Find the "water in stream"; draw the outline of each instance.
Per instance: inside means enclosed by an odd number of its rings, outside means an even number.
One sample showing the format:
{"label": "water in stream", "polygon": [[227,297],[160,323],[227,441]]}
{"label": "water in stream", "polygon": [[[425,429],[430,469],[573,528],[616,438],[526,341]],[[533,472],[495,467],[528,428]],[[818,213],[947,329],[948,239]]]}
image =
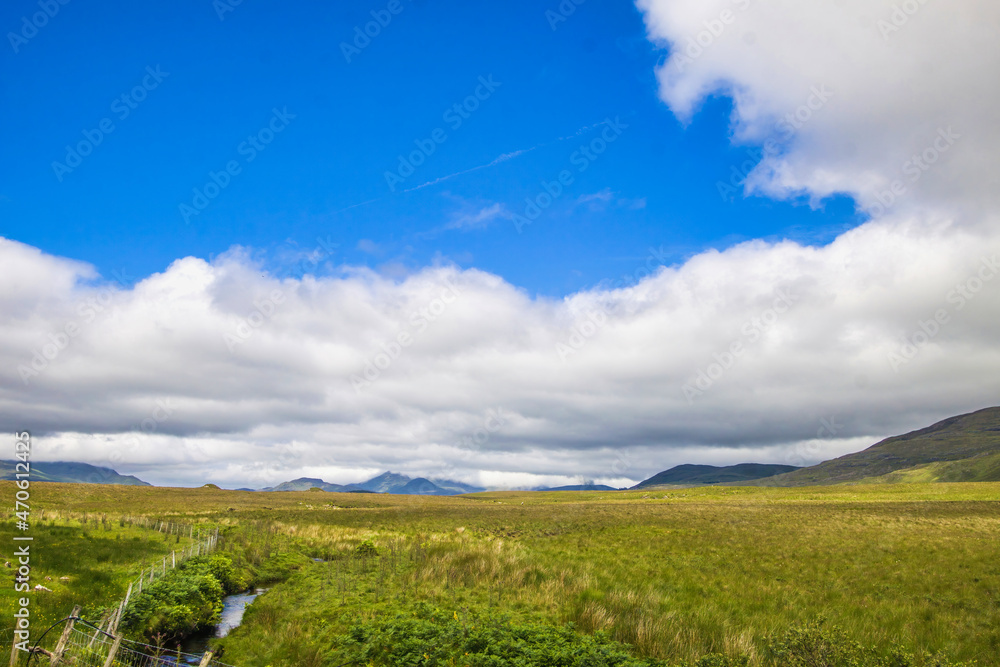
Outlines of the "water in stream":
{"label": "water in stream", "polygon": [[[181,647],[182,652],[195,655],[200,657],[208,648],[209,642],[215,638],[225,637],[230,631],[241,624],[247,605],[266,590],[258,588],[252,593],[237,594],[228,596],[223,599],[223,608],[220,621],[211,632],[189,637],[183,643]],[[197,660],[192,664],[197,664]]]}

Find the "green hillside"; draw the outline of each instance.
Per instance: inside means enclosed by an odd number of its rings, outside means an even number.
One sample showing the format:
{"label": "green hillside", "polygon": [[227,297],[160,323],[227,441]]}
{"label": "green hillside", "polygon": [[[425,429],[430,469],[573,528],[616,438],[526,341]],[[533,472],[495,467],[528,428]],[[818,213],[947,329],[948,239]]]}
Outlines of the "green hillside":
{"label": "green hillside", "polygon": [[862,451],[788,473],[758,481],[753,485],[768,486],[792,486],[868,482],[911,482],[1000,481],[1000,407],[993,407],[943,420],[929,427],[883,440]]}
{"label": "green hillside", "polygon": [[769,464],[745,463],[731,466],[720,467],[708,465],[694,465],[690,464],[680,465],[657,474],[641,482],[633,488],[638,489],[666,485],[704,485],[731,482],[739,482],[764,478],[791,471],[797,470],[796,466]]}
{"label": "green hillside", "polygon": [[945,461],[921,465],[897,471],[880,476],[863,479],[860,483],[914,483],[937,482],[971,482],[1000,481],[1000,452],[993,454],[986,454],[957,461]]}
{"label": "green hillside", "polygon": [[[38,481],[73,483],[114,484],[141,486],[150,486],[150,484],[131,475],[121,475],[113,469],[75,462],[31,462],[30,477],[31,481]],[[0,464],[0,480],[16,480],[15,471],[16,461],[2,460]]]}

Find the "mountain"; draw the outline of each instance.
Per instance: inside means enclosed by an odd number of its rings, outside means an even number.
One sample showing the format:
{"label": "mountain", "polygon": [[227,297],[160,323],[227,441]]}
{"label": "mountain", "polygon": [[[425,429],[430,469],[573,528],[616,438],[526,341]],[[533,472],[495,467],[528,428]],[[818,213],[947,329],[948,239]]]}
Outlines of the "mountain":
{"label": "mountain", "polygon": [[798,470],[795,466],[768,464],[745,463],[731,466],[720,467],[708,465],[680,465],[665,471],[661,472],[638,484],[632,489],[639,489],[662,485],[706,485],[755,480],[793,471]]}
{"label": "mountain", "polygon": [[338,492],[384,493],[406,495],[454,495],[484,491],[485,489],[449,480],[418,478],[412,479],[408,476],[396,473],[386,472],[366,481],[356,484],[340,485],[326,482],[316,478],[301,478],[263,489],[261,491],[307,491],[311,488],[319,488],[325,491]]}
{"label": "mountain", "polygon": [[571,485],[556,487],[536,489],[539,491],[614,491],[618,489],[606,485],[594,484],[580,484],[578,485]]}
{"label": "mountain", "polygon": [[850,482],[893,482],[916,481],[938,482],[959,481],[1000,481],[1000,407],[994,407],[967,414],[951,417],[926,428],[883,440],[862,451],[761,481],[755,485],[780,486],[820,485]]}
{"label": "mountain", "polygon": [[449,492],[442,495],[455,495],[469,493],[478,493],[487,490],[483,487],[479,487],[451,480],[433,478],[430,481],[444,491]]}
{"label": "mountain", "polygon": [[[121,475],[113,469],[75,462],[31,462],[30,480],[69,483],[114,484],[138,486],[151,486],[150,484],[131,475]],[[15,471],[16,461],[0,461],[0,480],[16,480]]]}
{"label": "mountain", "polygon": [[282,483],[273,487],[261,489],[261,491],[307,491],[311,488],[319,488],[325,491],[336,492],[340,492],[354,489],[353,485],[350,487],[329,483],[317,478],[298,478],[298,479]]}
{"label": "mountain", "polygon": [[388,493],[407,495],[452,495],[439,487],[429,480],[424,478],[415,478],[400,486],[393,487]]}
{"label": "mountain", "polygon": [[367,481],[353,485],[356,487],[368,491],[380,493],[392,493],[391,489],[402,487],[412,479],[407,476],[387,471]]}

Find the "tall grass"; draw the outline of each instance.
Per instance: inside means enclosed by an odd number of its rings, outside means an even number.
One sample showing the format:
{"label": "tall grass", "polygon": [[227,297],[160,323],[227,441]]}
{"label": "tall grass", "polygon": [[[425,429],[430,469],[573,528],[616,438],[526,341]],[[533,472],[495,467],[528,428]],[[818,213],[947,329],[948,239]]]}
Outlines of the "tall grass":
{"label": "tall grass", "polygon": [[[981,665],[1000,665],[1000,564],[995,555],[1000,534],[1000,483],[776,489],[714,488],[645,492],[492,493],[454,499],[307,493],[263,493],[131,488],[73,491],[70,504],[75,511],[97,511],[123,501],[160,514],[223,524],[228,543],[259,563],[296,554],[326,561],[305,567],[252,604],[245,623],[226,640],[226,662],[250,666],[326,664],[346,632],[359,623],[381,623],[427,603],[461,619],[505,617],[516,623],[573,623],[584,632],[604,632],[612,640],[630,645],[636,656],[692,663],[710,654],[747,657],[752,665],[767,664],[774,638],[824,617],[852,639],[888,656],[896,643],[914,654],[942,652],[960,660],[977,659]],[[45,502],[56,508],[68,492],[47,484]],[[359,548],[368,541],[378,555]]]}

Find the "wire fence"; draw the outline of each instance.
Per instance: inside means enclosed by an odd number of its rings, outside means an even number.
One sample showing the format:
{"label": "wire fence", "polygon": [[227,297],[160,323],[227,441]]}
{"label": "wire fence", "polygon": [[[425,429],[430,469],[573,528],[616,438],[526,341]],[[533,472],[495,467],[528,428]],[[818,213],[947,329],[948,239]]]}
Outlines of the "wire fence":
{"label": "wire fence", "polygon": [[[28,655],[26,665],[43,664],[35,661],[46,655],[52,665],[70,665],[82,667],[159,667],[170,665],[198,665],[202,667],[233,667],[215,659],[211,652],[197,655],[150,645],[125,639],[117,630],[123,616],[133,598],[133,593],[137,595],[188,559],[212,553],[218,546],[218,528],[210,533],[140,572],[139,576],[129,584],[125,597],[105,614],[97,626],[79,617],[80,607],[76,607],[65,620],[63,633],[53,651],[40,649]],[[168,532],[195,537],[193,527],[165,522],[150,522],[146,521],[145,526],[161,532]],[[15,667],[24,653],[12,646],[10,666]]]}
{"label": "wire fence", "polygon": [[127,640],[109,634],[89,626],[81,629],[78,624],[71,628],[63,659],[63,664],[85,667],[162,667],[184,665],[198,665],[202,667],[233,667],[215,659],[211,654],[197,655]]}

